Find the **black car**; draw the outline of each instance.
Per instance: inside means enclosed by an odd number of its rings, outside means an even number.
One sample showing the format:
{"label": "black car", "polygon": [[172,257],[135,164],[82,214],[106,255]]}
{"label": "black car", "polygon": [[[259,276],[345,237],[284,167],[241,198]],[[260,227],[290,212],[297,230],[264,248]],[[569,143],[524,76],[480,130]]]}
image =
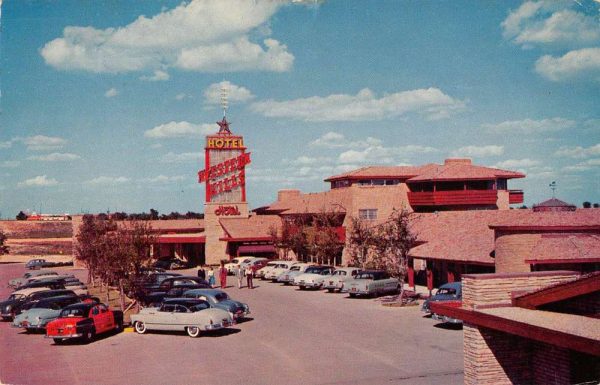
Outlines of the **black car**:
{"label": "black car", "polygon": [[205,288],[210,288],[210,286],[206,280],[195,276],[174,276],[176,277],[165,278],[153,292],[148,293],[139,299],[145,304],[153,304],[162,302],[163,299],[169,297],[177,297],[187,290]]}
{"label": "black car", "polygon": [[66,280],[59,278],[57,279],[44,279],[33,281],[21,286],[19,286],[18,290],[29,288],[35,288],[46,287],[53,290],[60,289],[65,289]]}
{"label": "black car", "polygon": [[0,302],[0,315],[3,320],[12,320],[16,314],[19,314],[24,306],[29,303],[35,303],[41,299],[46,298],[67,295],[77,296],[78,295],[71,290],[60,289],[58,290],[51,290],[39,291],[26,295],[12,294],[6,301]]}
{"label": "black car", "polygon": [[188,263],[177,258],[171,258],[167,259],[160,259],[155,262],[152,266],[156,268],[159,268],[167,270],[180,269],[185,269],[191,267]]}

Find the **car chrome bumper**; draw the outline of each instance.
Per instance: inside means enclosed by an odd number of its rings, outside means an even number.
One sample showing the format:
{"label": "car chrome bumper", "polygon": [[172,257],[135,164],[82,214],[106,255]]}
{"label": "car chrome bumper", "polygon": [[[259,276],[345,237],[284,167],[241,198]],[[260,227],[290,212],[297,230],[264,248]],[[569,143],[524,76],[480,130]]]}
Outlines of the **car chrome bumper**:
{"label": "car chrome bumper", "polygon": [[64,339],[75,338],[79,338],[83,336],[83,333],[71,333],[73,334],[55,335],[46,335],[45,338],[60,338]]}

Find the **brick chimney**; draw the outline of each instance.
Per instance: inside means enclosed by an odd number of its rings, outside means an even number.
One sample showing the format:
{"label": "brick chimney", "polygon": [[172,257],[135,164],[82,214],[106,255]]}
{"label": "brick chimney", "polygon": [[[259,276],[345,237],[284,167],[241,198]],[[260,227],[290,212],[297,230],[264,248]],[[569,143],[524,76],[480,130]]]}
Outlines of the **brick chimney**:
{"label": "brick chimney", "polygon": [[286,189],[282,190],[278,190],[278,196],[277,201],[281,202],[284,201],[300,196],[300,190],[294,189]]}

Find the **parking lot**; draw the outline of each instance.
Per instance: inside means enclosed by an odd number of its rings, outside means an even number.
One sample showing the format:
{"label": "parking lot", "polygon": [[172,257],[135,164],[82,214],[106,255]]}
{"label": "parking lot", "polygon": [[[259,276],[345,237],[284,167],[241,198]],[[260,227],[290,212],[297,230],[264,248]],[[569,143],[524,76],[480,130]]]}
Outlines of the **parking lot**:
{"label": "parking lot", "polygon": [[[80,384],[243,384],[431,384],[435,383],[458,384],[463,382],[463,359],[462,330],[435,326],[436,322],[422,316],[418,307],[402,308],[383,307],[374,299],[350,299],[347,295],[320,291],[301,291],[294,287],[285,287],[265,281],[255,281],[257,288],[251,290],[234,287],[234,277],[229,277],[228,293],[235,299],[248,303],[252,312],[250,320],[240,323],[225,332],[208,334],[194,340],[183,333],[152,333],[141,335],[129,332],[103,337],[87,345],[70,344],[58,345],[38,334],[27,334],[5,322],[0,323],[0,381],[5,384],[53,384],[57,383]],[[24,264],[0,264],[0,298],[5,299],[12,291],[6,287],[7,280],[24,274]],[[84,270],[72,270],[82,281],[87,276]],[[60,271],[71,271],[68,267]]]}

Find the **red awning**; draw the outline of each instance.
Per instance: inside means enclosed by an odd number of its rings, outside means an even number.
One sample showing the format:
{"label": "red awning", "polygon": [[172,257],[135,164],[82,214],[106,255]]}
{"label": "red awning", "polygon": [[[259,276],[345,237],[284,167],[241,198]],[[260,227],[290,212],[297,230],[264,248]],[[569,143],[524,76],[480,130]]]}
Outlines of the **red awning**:
{"label": "red awning", "polygon": [[238,255],[250,254],[259,253],[275,253],[275,247],[272,245],[241,245],[238,249]]}

